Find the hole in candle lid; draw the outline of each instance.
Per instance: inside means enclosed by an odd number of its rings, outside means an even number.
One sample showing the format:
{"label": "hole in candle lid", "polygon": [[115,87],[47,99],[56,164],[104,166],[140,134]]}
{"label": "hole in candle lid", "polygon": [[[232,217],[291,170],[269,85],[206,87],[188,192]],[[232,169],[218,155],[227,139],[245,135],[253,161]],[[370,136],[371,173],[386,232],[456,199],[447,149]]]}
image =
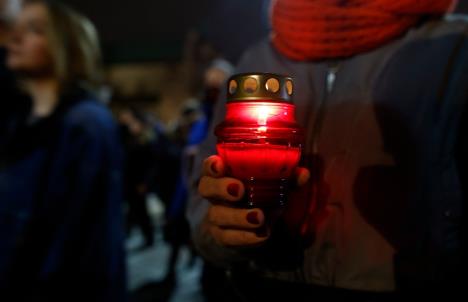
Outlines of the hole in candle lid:
{"label": "hole in candle lid", "polygon": [[286,86],[287,94],[291,96],[293,93],[293,84],[291,80],[287,80],[286,82]]}
{"label": "hole in candle lid", "polygon": [[235,93],[236,93],[238,86],[237,82],[235,80],[231,80],[229,84],[229,94],[231,94],[231,95]]}
{"label": "hole in candle lid", "polygon": [[244,82],[244,87],[243,87],[246,93],[252,93],[256,91],[258,87],[258,84],[256,79],[254,78],[247,78]]}
{"label": "hole in candle lid", "polygon": [[274,93],[278,92],[279,91],[279,87],[280,85],[278,80],[274,78],[271,78],[267,80],[266,84],[265,88],[266,86],[267,91]]}

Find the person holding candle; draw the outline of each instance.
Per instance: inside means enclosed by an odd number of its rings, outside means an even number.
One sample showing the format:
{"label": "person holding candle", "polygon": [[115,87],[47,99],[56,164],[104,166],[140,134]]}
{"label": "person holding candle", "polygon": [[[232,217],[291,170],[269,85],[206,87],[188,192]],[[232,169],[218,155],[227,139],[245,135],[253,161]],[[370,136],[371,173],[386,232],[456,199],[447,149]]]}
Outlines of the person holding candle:
{"label": "person holding candle", "polygon": [[26,111],[14,111],[8,118],[9,131],[0,134],[0,301],[125,301],[125,280],[121,188],[121,150],[118,138],[118,130],[109,111],[93,96],[100,83],[99,61],[100,55],[97,33],[91,22],[58,1],[27,0],[14,24],[8,46],[7,65],[17,76],[25,92],[30,96],[31,102]]}
{"label": "person holding candle", "polygon": [[[311,300],[318,298],[348,298],[363,301],[390,301],[415,291],[420,295],[462,292],[466,237],[463,219],[468,185],[468,168],[465,157],[468,146],[465,138],[468,72],[468,23],[465,17],[446,13],[456,10],[456,1],[446,0],[412,1],[375,0],[371,1],[275,0],[271,8],[272,34],[245,53],[238,67],[238,72],[268,72],[289,75],[294,79],[294,94],[298,123],[305,127],[305,143],[301,162],[303,167],[296,170],[297,188],[291,189],[288,201],[279,220],[273,225],[268,225],[269,215],[259,208],[238,208],[246,190],[243,182],[227,175],[225,162],[216,153],[214,135],[207,140],[199,157],[198,173],[194,174],[194,191],[188,211],[195,245],[206,259],[228,269],[229,278],[244,301],[275,299]],[[218,107],[214,125],[220,124],[225,115],[224,104]]]}

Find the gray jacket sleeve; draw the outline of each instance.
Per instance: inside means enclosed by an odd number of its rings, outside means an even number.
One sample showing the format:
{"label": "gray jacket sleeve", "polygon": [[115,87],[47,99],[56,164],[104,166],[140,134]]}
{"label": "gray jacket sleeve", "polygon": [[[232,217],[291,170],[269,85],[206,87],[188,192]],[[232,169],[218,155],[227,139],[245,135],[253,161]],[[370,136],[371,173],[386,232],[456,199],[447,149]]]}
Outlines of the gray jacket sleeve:
{"label": "gray jacket sleeve", "polygon": [[[203,162],[203,160],[211,155],[216,154],[214,130],[215,126],[223,120],[225,112],[225,94],[223,91],[222,97],[217,104],[212,124],[206,139],[201,145],[195,158],[193,173],[190,178],[189,199],[187,210],[187,216],[190,223],[192,234],[192,238],[195,246],[204,258],[217,266],[228,267],[235,263],[244,262],[249,260],[245,254],[240,250],[221,246],[217,244],[211,236],[201,228],[201,224],[207,212],[210,203],[198,194],[197,188]],[[261,53],[270,48],[269,43],[266,39],[245,53],[236,69],[236,73],[247,72],[266,72],[258,58],[266,59]]]}

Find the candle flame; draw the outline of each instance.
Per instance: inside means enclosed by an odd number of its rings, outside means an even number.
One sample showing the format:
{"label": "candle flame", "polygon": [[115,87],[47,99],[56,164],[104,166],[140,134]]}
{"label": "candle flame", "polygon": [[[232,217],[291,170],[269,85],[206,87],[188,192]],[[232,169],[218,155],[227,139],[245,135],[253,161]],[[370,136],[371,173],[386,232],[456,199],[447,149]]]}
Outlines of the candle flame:
{"label": "candle flame", "polygon": [[257,109],[258,123],[261,126],[266,126],[268,117],[269,117],[271,109],[266,106],[262,106]]}

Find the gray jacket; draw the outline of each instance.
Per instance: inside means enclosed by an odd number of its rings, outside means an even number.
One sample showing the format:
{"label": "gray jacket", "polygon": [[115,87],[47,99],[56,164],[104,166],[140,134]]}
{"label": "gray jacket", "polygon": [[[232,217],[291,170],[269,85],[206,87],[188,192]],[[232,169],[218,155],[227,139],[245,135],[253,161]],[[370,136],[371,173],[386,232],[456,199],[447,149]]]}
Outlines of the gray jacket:
{"label": "gray jacket", "polygon": [[[219,246],[198,228],[209,203],[199,197],[194,189],[188,209],[195,245],[208,260],[226,267],[245,267],[263,276],[285,280],[342,288],[376,291],[392,291],[398,288],[415,287],[452,282],[459,270],[465,235],[462,231],[462,208],[467,170],[466,159],[457,155],[467,153],[466,140],[460,140],[465,121],[462,116],[468,96],[468,22],[461,17],[449,16],[442,20],[429,20],[412,29],[400,38],[378,49],[343,60],[316,62],[294,62],[277,53],[266,39],[245,53],[238,67],[238,72],[268,72],[291,75],[295,81],[295,100],[298,122],[306,128],[306,141],[302,163],[311,170],[312,180],[289,199],[289,206],[297,215],[284,220],[285,227],[278,226],[277,237],[258,251],[229,249]],[[215,153],[215,139],[212,133],[201,148],[198,164],[206,157]],[[307,224],[311,236],[298,236],[297,226]],[[224,118],[224,104],[220,104],[215,118],[214,126]]]}

